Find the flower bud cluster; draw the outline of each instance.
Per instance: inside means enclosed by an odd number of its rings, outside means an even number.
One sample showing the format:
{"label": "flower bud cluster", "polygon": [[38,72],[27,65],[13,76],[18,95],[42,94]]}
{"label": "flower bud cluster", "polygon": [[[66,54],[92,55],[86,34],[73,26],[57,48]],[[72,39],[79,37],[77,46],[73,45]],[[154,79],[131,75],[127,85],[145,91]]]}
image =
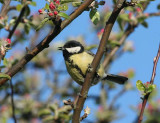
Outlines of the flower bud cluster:
{"label": "flower bud cluster", "polygon": [[139,24],[138,23],[140,20],[142,23],[142,19],[143,20],[149,16],[149,14],[147,13],[143,13],[143,12],[140,8],[136,8],[135,12],[130,12],[128,13],[128,17],[131,21],[129,22],[133,25]]}
{"label": "flower bud cluster", "polygon": [[47,13],[44,9],[40,9],[38,10],[39,14],[46,14],[46,12],[49,16],[50,17],[56,17],[56,14],[57,16],[59,12],[58,9],[59,4],[60,6],[60,1],[58,0],[54,0],[52,1],[54,2],[50,1],[49,8],[47,11]]}
{"label": "flower bud cluster", "polygon": [[7,39],[0,39],[0,54],[3,58],[5,56],[6,52],[10,49],[11,45],[11,41],[8,37]]}

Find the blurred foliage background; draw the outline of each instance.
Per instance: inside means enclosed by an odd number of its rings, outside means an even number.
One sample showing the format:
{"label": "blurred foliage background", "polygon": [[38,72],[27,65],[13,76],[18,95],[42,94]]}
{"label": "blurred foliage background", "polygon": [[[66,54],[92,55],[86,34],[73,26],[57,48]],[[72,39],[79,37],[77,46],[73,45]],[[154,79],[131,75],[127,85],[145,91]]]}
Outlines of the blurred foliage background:
{"label": "blurred foliage background", "polygon": [[[63,60],[62,53],[57,50],[57,46],[62,46],[67,41],[73,39],[79,41],[89,50],[95,53],[104,30],[103,29],[106,21],[110,15],[116,1],[97,1],[88,8],[84,13],[88,20],[82,18],[78,21],[80,25],[76,25],[77,36],[68,35],[66,31],[73,31],[75,25],[70,24],[65,31],[66,34],[62,33],[55,39],[53,41],[48,48],[41,52],[18,73],[12,78],[14,89],[15,115],[19,123],[39,123],[44,122],[67,123],[71,121],[72,115],[72,107],[69,105],[64,105],[63,101],[70,99],[74,101],[80,91],[81,87],[74,82],[67,73]],[[141,4],[134,7],[126,7],[120,14],[113,30],[110,35],[109,42],[106,46],[108,49],[103,58],[102,61],[107,72],[109,72],[116,60],[123,58],[125,64],[120,64],[120,70],[116,67],[117,74],[123,75],[129,78],[129,80],[125,85],[121,86],[108,82],[99,82],[98,85],[93,86],[91,91],[89,93],[85,106],[87,105],[91,110],[91,114],[81,122],[88,123],[116,123],[120,123],[122,118],[127,122],[125,119],[125,114],[120,110],[121,104],[116,102],[127,93],[130,91],[137,91],[133,82],[136,73],[134,67],[127,68],[123,67],[127,64],[127,59],[123,57],[126,53],[132,55],[135,51],[134,42],[129,39],[125,32],[129,31],[132,35],[138,26],[144,26],[143,30],[149,26],[147,19],[154,17],[159,19],[160,11],[160,3],[156,1],[156,6],[155,11],[145,12],[152,2],[145,1]],[[10,69],[14,65],[30,50],[38,44],[54,27],[54,24],[49,20],[58,16],[50,16],[48,13],[50,10],[49,6],[52,1],[44,1],[40,4],[38,0],[0,0],[0,7],[1,11],[0,16],[0,37],[2,43],[6,39],[16,23],[19,16],[24,6],[27,6],[23,16],[20,21],[11,38],[11,49],[7,50],[8,51],[4,56],[4,58],[1,62],[1,72],[4,73]],[[0,122],[7,123],[13,122],[12,118],[11,91],[9,81],[0,87]],[[160,108],[159,110],[160,101],[157,97],[157,91],[155,91],[150,98],[148,106],[146,108],[144,122],[147,123],[160,123]],[[61,16],[63,21],[67,16],[85,1],[73,1],[65,0],[67,1],[60,1],[61,8],[57,9],[58,13],[62,12]],[[141,104],[131,105],[126,107],[134,112],[133,122],[137,122],[137,118]],[[123,101],[124,103],[133,98],[131,94],[130,97],[126,97]],[[81,28],[90,28],[81,34]],[[38,13],[39,8],[43,10],[43,14]],[[110,54],[112,54],[109,60],[106,56]],[[6,11],[2,11],[4,7],[8,7]],[[139,64],[138,59],[132,62],[136,62]],[[140,103],[140,95],[137,95]],[[9,2],[8,6],[4,5],[8,2]],[[152,30],[148,30],[152,33]],[[6,45],[0,45],[6,47]],[[97,91],[96,95],[94,91]],[[47,17],[48,19],[44,22]]]}

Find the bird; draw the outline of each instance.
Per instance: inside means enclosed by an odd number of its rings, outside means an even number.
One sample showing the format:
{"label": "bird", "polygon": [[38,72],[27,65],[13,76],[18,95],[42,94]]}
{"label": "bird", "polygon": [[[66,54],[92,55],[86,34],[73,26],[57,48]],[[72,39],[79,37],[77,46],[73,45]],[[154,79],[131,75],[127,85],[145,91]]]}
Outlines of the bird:
{"label": "bird", "polygon": [[[70,40],[72,41],[67,41],[62,47],[58,47],[58,50],[61,50],[63,54],[64,59],[67,70],[70,75],[74,81],[78,83],[79,85],[83,85],[86,74],[88,70],[91,66],[91,64],[94,58],[95,54],[92,53],[92,52],[85,50],[84,46],[79,42],[74,40]],[[123,76],[106,73],[105,72],[104,68],[102,64],[100,64],[97,69],[94,76],[92,83],[92,85],[94,85],[98,83],[99,81],[106,80],[114,82],[120,84],[124,84],[128,79],[128,78]]]}

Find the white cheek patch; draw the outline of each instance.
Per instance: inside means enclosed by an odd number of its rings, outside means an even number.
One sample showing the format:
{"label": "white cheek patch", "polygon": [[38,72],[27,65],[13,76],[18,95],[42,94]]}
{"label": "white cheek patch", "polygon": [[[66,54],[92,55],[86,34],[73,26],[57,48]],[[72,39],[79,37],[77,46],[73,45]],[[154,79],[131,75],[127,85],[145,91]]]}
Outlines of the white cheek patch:
{"label": "white cheek patch", "polygon": [[66,50],[70,53],[78,53],[80,51],[81,47],[77,46],[78,47],[66,48]]}

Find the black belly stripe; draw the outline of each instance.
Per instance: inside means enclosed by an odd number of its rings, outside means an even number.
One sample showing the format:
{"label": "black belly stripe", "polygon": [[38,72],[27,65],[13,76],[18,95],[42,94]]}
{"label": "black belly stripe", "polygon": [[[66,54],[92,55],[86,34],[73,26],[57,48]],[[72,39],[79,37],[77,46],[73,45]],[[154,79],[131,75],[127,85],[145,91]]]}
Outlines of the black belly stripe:
{"label": "black belly stripe", "polygon": [[68,59],[69,64],[70,62],[71,67],[72,67],[78,70],[79,72],[83,77],[84,79],[86,75],[84,75],[80,68],[76,65],[74,64],[72,60]]}

